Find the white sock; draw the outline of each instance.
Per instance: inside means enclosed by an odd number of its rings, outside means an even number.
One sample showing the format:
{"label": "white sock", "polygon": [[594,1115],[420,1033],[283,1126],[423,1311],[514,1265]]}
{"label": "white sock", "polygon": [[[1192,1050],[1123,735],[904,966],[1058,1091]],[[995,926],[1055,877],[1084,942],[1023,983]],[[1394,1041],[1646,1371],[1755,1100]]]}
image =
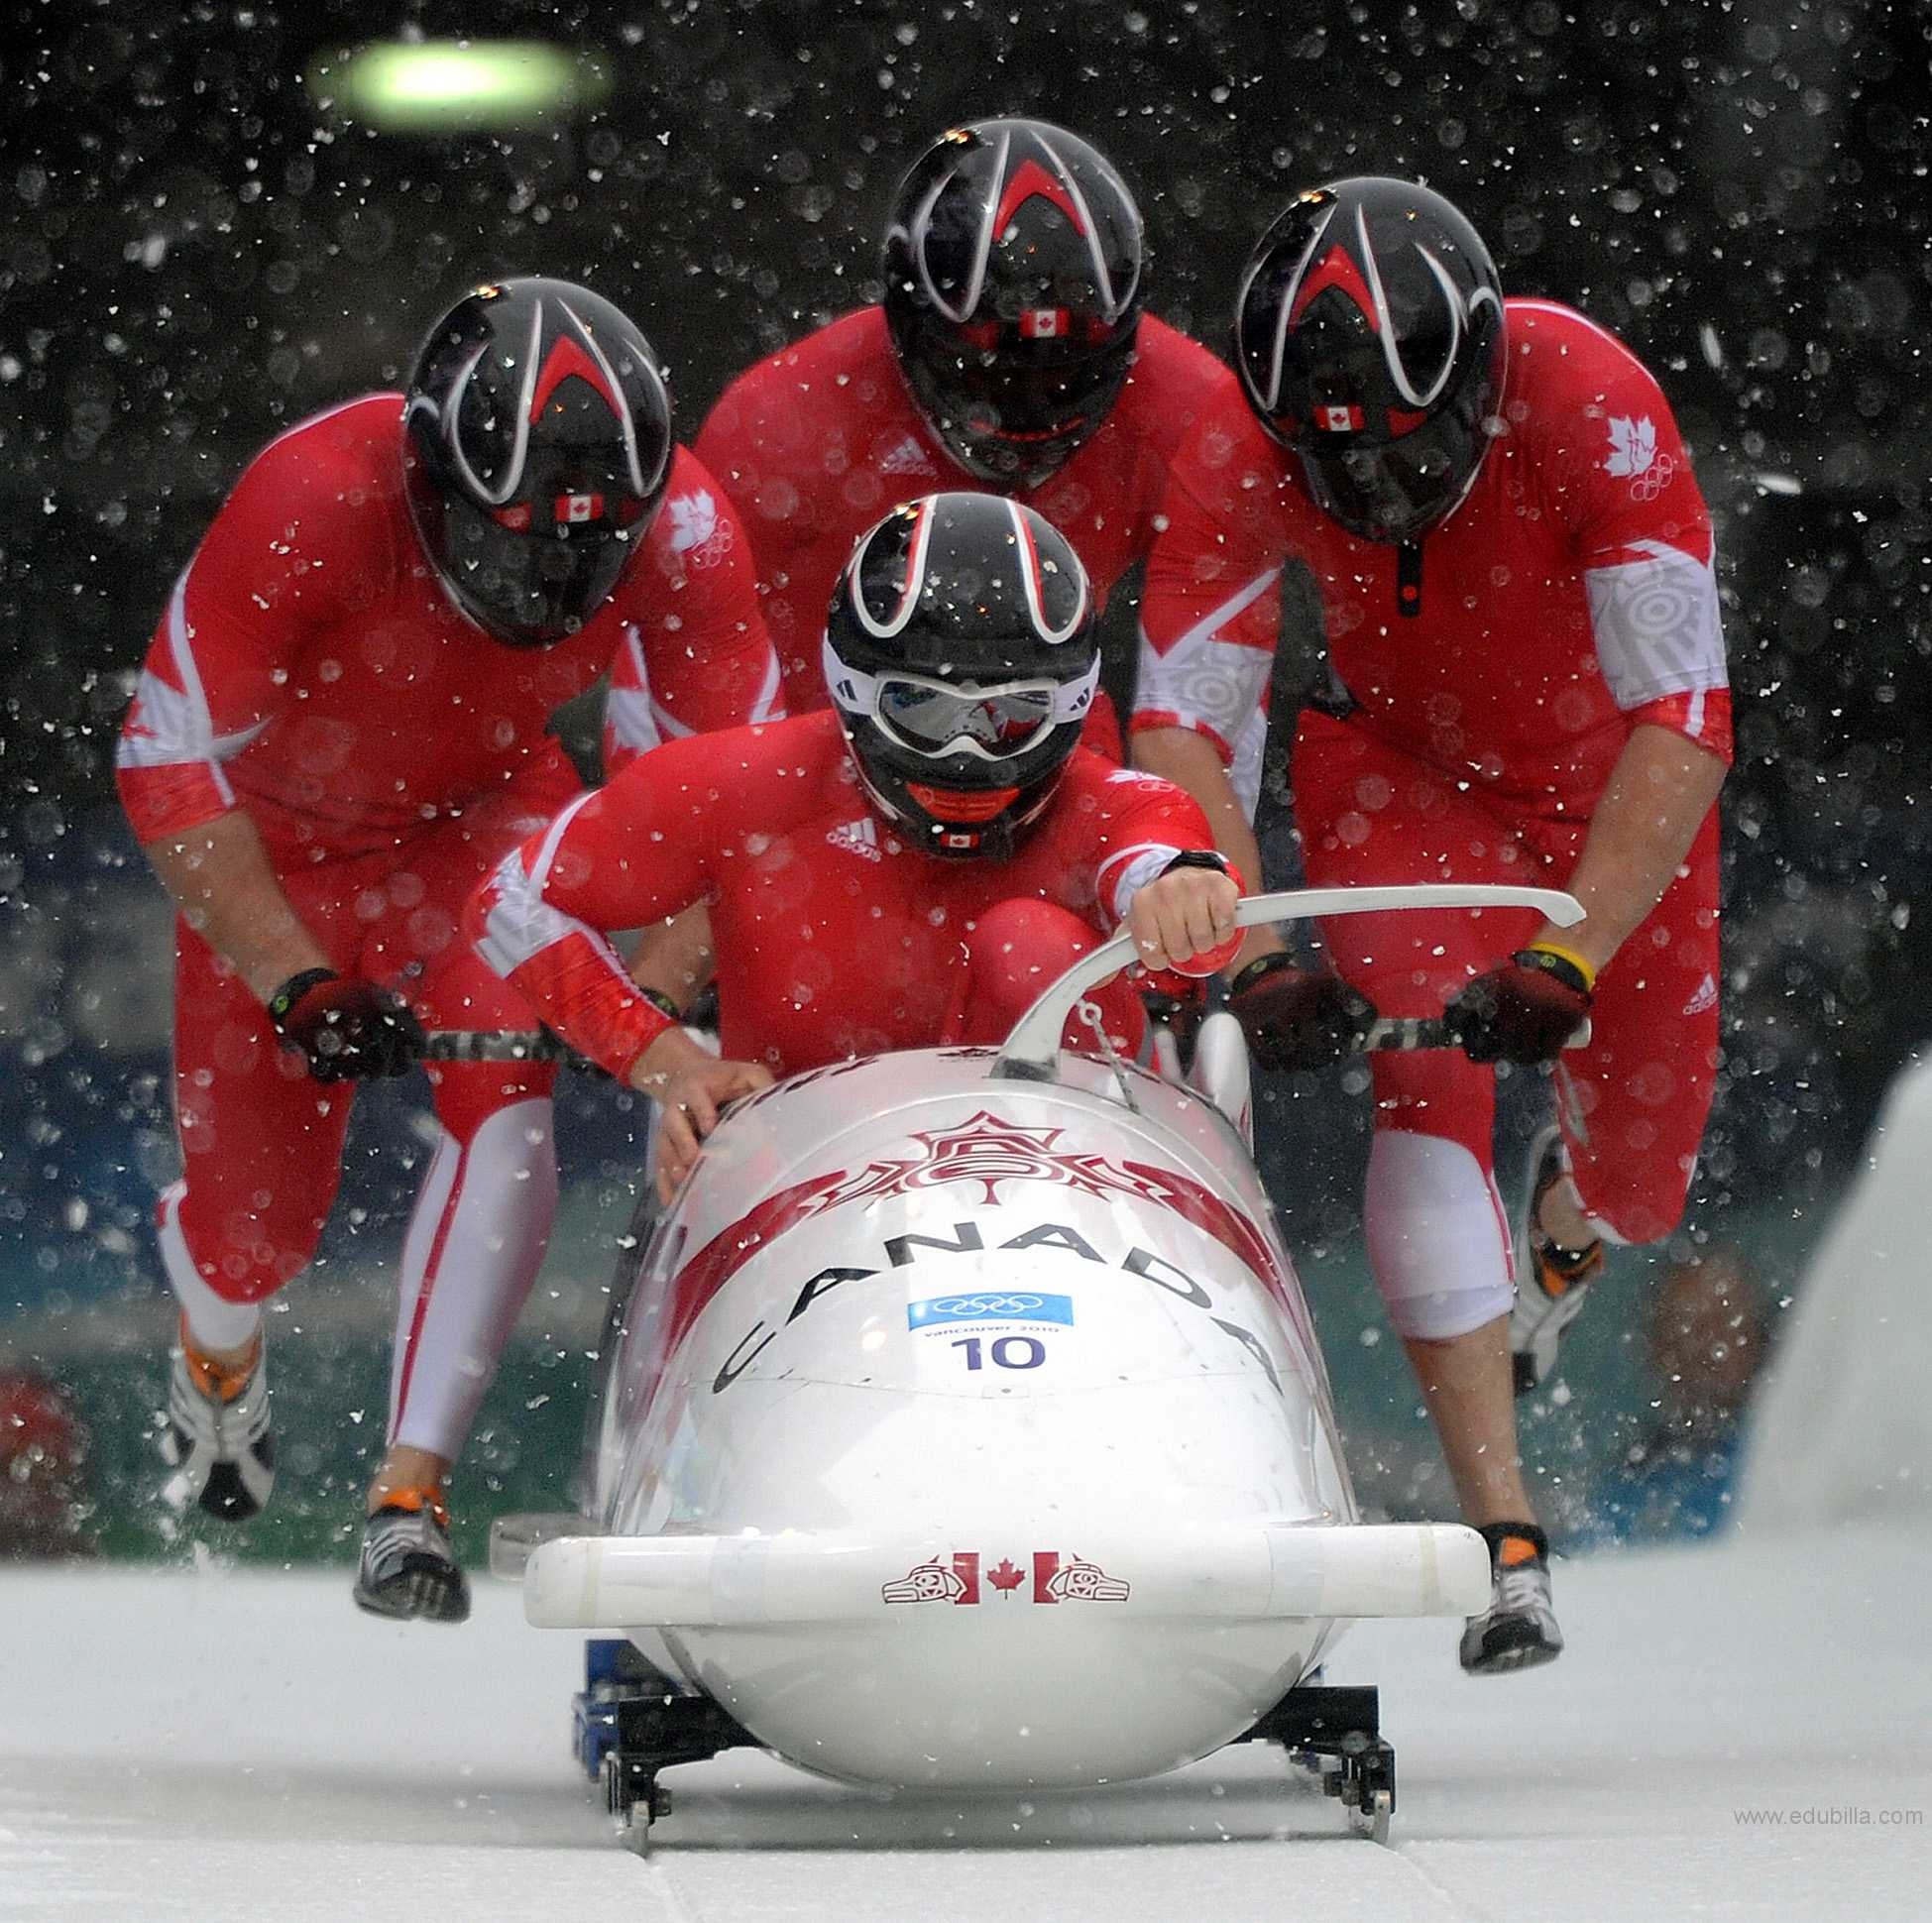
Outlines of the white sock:
{"label": "white sock", "polygon": [[165,1271],[183,1312],[190,1337],[197,1348],[216,1353],[238,1351],[249,1344],[261,1328],[263,1312],[259,1302],[236,1302],[218,1295],[200,1274],[188,1250],[177,1216],[186,1192],[185,1181],[177,1181],[163,1193],[159,1217],[159,1241]]}

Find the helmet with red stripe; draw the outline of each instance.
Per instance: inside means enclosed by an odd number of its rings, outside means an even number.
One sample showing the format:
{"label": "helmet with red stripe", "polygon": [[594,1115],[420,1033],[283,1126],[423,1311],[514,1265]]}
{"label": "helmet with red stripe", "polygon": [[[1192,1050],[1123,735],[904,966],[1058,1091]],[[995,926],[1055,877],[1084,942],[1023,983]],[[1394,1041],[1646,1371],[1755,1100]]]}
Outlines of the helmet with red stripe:
{"label": "helmet with red stripe", "polygon": [[875,809],[914,845],[938,855],[1005,858],[1047,809],[1098,688],[1099,662],[1087,577],[1070,542],[1036,511],[999,496],[947,492],[906,503],[871,528],[857,543],[834,594],[824,643],[824,674],[851,750]]}
{"label": "helmet with red stripe", "polygon": [[967,473],[997,488],[1021,491],[1037,486],[1063,464],[1112,407],[1132,364],[1142,299],[1143,226],[1134,198],[1113,169],[1088,143],[1045,121],[1015,118],[978,121],[944,134],[900,183],[883,249],[884,307],[896,352],[912,394],[943,445]]}
{"label": "helmet with red stripe", "polygon": [[1317,507],[1362,539],[1389,542],[1414,541],[1461,502],[1480,467],[1503,387],[1506,322],[1500,283],[1489,252],[1469,222],[1443,197],[1422,186],[1390,178],[1360,176],[1303,192],[1268,230],[1252,254],[1237,299],[1234,361],[1251,406],[1272,435],[1295,453],[1297,477]]}
{"label": "helmet with red stripe", "polygon": [[654,352],[640,331],[615,305],[575,283],[525,277],[476,288],[436,323],[417,359],[405,404],[405,459],[411,514],[423,547],[449,596],[464,615],[498,639],[519,646],[545,646],[576,632],[610,597],[634,553],[664,492],[671,450],[670,402]]}

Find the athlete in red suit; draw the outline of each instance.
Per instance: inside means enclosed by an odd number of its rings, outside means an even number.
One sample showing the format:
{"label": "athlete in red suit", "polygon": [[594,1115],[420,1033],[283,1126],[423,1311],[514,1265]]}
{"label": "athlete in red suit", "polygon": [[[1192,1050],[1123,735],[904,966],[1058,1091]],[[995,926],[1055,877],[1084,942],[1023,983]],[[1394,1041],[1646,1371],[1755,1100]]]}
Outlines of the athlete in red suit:
{"label": "athlete in red suit", "polygon": [[[724,1100],[785,1075],[855,1055],[938,1044],[998,1042],[1051,978],[1121,921],[1133,925],[1146,965],[1208,973],[1233,956],[1236,883],[1211,848],[1204,817],[1185,792],[1076,746],[1099,674],[1086,588],[1071,546],[1030,509],[965,493],[908,503],[859,542],[832,608],[825,648],[837,711],[661,749],[571,807],[503,861],[475,903],[469,925],[486,960],[563,1035],[621,1078],[666,1102],[661,1183],[669,1192]],[[723,1063],[697,1052],[671,1017],[641,996],[601,933],[661,919],[708,898],[719,939]],[[1138,1046],[1141,1018],[1137,997],[1119,980],[1094,995],[1116,1047]]]}
{"label": "athlete in red suit", "polygon": [[[947,132],[908,171],[896,191],[883,251],[884,301],[849,314],[746,371],[725,391],[694,445],[727,490],[754,548],[763,609],[781,666],[788,712],[809,713],[829,700],[819,655],[826,608],[857,538],[894,505],[937,488],[998,493],[1032,506],[1074,543],[1101,610],[1116,584],[1151,548],[1167,467],[1192,428],[1240,405],[1235,378],[1211,353],[1143,311],[1145,256],[1141,215],[1125,183],[1101,155],[1078,136],[1043,121],[996,118]],[[682,1001],[711,968],[702,914],[639,947],[638,976]],[[1083,743],[1117,762],[1122,756],[1119,723],[1104,691],[1089,710]]]}
{"label": "athlete in red suit", "polygon": [[1521,1387],[1543,1374],[1604,1240],[1655,1240],[1679,1220],[1709,1104],[1718,1048],[1717,795],[1732,747],[1709,520],[1667,404],[1651,376],[1614,338],[1565,306],[1502,298],[1483,243],[1448,202],[1401,182],[1359,179],[1302,196],[1259,246],[1244,283],[1236,336],[1250,409],[1197,430],[1175,468],[1165,532],[1149,569],[1135,754],[1202,796],[1226,851],[1252,863],[1254,844],[1225,772],[1269,688],[1284,564],[1306,563],[1319,591],[1329,670],[1297,728],[1292,783],[1308,883],[1508,882],[1568,888],[1588,917],[1561,931],[1532,913],[1339,918],[1322,933],[1337,978],[1288,967],[1273,934],[1252,937],[1233,997],[1265,1061],[1311,1067],[1367,1017],[1447,1012],[1467,1052],[1378,1056],[1365,1228],[1376,1279],[1422,1378],[1467,1517],[1490,1532],[1499,1575],[1498,1608],[1472,1621],[1464,1664],[1487,1669],[1545,1659],[1561,1646],[1546,1596],[1504,1606],[1544,1564],[1516,1457],[1505,1316],[1512,1314],[1513,1237],[1492,1170],[1493,1061],[1550,1062],[1587,1008],[1595,1038],[1555,1068],[1559,1129],[1540,1149],[1514,1338]]}
{"label": "athlete in red suit", "polygon": [[[774,712],[777,678],[742,548],[715,483],[669,439],[669,408],[642,336],[611,305],[565,283],[515,282],[471,295],[433,333],[408,396],[360,398],[307,421],[275,441],[244,473],[174,590],[151,648],[119,745],[120,788],[136,833],[182,911],[177,940],[175,1095],[184,1171],[159,1207],[164,1261],[185,1315],[169,1430],[179,1498],[239,1520],[266,1501],[274,1469],[260,1342],[261,1304],[306,1266],[334,1197],[355,1077],[404,1071],[430,1029],[524,1028],[529,1012],[455,935],[464,898],[502,855],[581,788],[545,720],[614,666],[607,751],[621,762],[669,735],[735,725]],[[429,1070],[441,1135],[404,1250],[388,1456],[371,1501],[427,1490],[405,1521],[428,1519],[542,1255],[556,1193],[547,1068],[442,1063]],[[404,1577],[358,1599],[399,1613],[459,1613],[461,1571],[417,1582],[433,1544],[413,1543]]]}
{"label": "athlete in red suit", "polygon": [[[887,232],[884,303],[849,314],[744,372],[713,406],[694,447],[727,489],[754,545],[767,622],[779,656],[789,711],[803,714],[828,702],[819,653],[826,607],[857,537],[895,504],[939,487],[1005,493],[1037,509],[1075,545],[1101,608],[1121,576],[1150,551],[1167,466],[1193,430],[1240,405],[1234,377],[1210,352],[1143,312],[1141,216],[1119,176],[1087,142],[1041,121],[989,120],[945,135],[905,176]],[[1086,744],[1119,755],[1109,708]]]}

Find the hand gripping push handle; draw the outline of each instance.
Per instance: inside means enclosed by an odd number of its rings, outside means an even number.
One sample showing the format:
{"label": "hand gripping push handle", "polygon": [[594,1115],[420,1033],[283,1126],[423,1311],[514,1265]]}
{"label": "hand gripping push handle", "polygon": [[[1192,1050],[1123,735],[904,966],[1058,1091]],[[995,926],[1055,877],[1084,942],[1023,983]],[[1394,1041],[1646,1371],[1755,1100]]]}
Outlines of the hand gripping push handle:
{"label": "hand gripping push handle", "polygon": [[[1573,897],[1558,890],[1509,885],[1415,884],[1394,886],[1304,889],[1243,897],[1236,906],[1235,925],[1240,929],[1288,921],[1405,910],[1535,909],[1559,928],[1581,922],[1585,911]],[[1083,957],[1046,988],[1015,1026],[991,1073],[996,1077],[1042,1080],[1054,1076],[1064,1025],[1083,994],[1139,959],[1134,938],[1125,930]],[[1454,1042],[1440,1018],[1380,1018],[1363,1041],[1362,1052],[1450,1046]],[[1587,1021],[1573,1033],[1566,1047],[1580,1046],[1590,1038]]]}

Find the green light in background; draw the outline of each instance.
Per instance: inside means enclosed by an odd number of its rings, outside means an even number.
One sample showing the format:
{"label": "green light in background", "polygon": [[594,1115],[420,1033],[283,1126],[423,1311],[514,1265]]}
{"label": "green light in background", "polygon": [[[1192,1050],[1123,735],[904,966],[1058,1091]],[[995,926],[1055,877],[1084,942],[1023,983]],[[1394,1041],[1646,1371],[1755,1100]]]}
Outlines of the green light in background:
{"label": "green light in background", "polygon": [[305,81],[317,104],[384,131],[436,132],[514,128],[564,113],[595,108],[608,93],[608,75],[599,61],[545,43],[516,41],[427,41],[416,43],[380,43],[321,58],[310,66]]}

